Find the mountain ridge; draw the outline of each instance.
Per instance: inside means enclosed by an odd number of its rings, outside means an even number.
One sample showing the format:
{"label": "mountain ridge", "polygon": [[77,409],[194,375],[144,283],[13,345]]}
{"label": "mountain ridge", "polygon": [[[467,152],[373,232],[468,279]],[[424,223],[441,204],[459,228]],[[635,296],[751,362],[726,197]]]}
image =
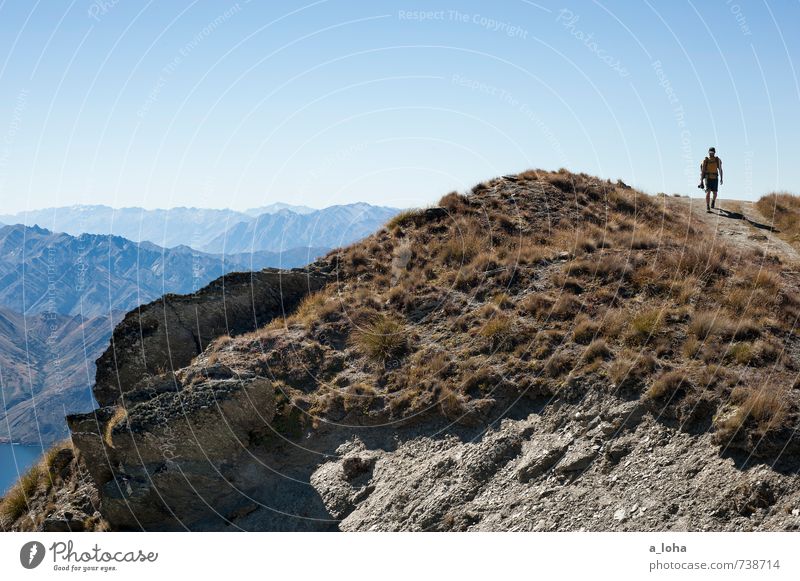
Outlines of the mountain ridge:
{"label": "mountain ridge", "polygon": [[[331,220],[333,213],[307,207],[282,203],[275,203],[267,206],[242,211],[188,207],[149,210],[137,207],[114,208],[106,205],[77,205],[28,211],[0,216],[0,223],[44,227],[52,231],[78,236],[84,233],[120,236],[134,242],[150,242],[164,248],[171,248],[183,245],[202,251],[216,238],[240,224],[251,223],[260,217],[280,215],[286,218],[315,215],[323,222]],[[310,240],[304,241],[294,241],[282,246],[258,247],[253,250],[283,251],[303,246],[324,247],[329,248],[334,246],[330,240]],[[373,231],[386,216],[385,208],[360,203],[350,204],[365,215],[373,211],[377,216],[369,223]],[[347,204],[333,208],[347,208]],[[334,230],[343,228],[340,223]],[[234,252],[246,252],[249,248]]]}
{"label": "mountain ridge", "polygon": [[[79,453],[90,479],[72,471],[61,472],[65,485],[90,489],[105,527],[115,530],[373,530],[400,531],[511,530],[796,530],[800,525],[792,507],[800,506],[797,372],[800,354],[792,322],[800,316],[800,281],[793,263],[758,244],[759,218],[752,216],[753,246],[714,236],[716,221],[733,220],[734,213],[700,214],[685,200],[643,193],[586,175],[533,170],[480,183],[467,195],[451,192],[434,207],[401,213],[367,239],[333,251],[303,269],[261,273],[255,302],[247,300],[251,274],[229,275],[194,296],[167,296],[127,315],[100,361],[95,394],[102,407],[91,413],[69,416],[73,444],[65,454]],[[43,488],[28,515],[6,512],[4,528],[93,530],[85,492],[62,496],[57,507],[45,508]],[[158,322],[163,311],[182,323]],[[90,520],[65,520],[63,510]],[[178,354],[165,371],[165,352]],[[258,317],[241,305],[258,305]]]}

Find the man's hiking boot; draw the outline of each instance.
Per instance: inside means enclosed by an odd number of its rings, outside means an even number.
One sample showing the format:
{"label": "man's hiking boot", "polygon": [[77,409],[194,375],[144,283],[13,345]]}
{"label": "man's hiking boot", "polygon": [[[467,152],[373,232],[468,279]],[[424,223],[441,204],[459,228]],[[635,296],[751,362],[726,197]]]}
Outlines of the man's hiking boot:
{"label": "man's hiking boot", "polygon": [[715,200],[712,200],[711,204],[711,208],[715,208]]}
{"label": "man's hiking boot", "polygon": [[711,207],[707,205],[707,212],[710,213],[711,211]]}

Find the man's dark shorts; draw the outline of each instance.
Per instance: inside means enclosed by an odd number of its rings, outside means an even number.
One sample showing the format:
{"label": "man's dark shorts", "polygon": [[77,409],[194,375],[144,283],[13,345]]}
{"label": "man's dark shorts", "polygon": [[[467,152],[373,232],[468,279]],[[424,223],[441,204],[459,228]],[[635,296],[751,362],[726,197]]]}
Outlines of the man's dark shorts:
{"label": "man's dark shorts", "polygon": [[706,178],[706,190],[711,190],[709,191],[717,192],[718,190],[718,179],[716,178]]}

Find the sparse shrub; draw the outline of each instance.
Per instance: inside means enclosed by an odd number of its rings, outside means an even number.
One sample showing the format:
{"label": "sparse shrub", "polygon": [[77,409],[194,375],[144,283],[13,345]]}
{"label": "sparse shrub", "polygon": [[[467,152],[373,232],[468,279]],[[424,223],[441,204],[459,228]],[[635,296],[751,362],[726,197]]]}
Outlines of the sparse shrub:
{"label": "sparse shrub", "polygon": [[661,399],[667,397],[671,399],[681,390],[686,390],[690,384],[690,379],[684,370],[673,370],[664,373],[658,377],[648,389],[645,396],[651,399]]}
{"label": "sparse shrub", "polygon": [[584,361],[591,362],[601,359],[607,358],[611,353],[609,347],[603,339],[596,339],[588,345],[583,354]]}
{"label": "sparse shrub", "polygon": [[439,206],[447,209],[451,214],[463,211],[469,202],[467,197],[455,191],[454,191],[447,194],[440,199],[438,204]]}
{"label": "sparse shrub", "polygon": [[743,365],[749,365],[754,358],[755,354],[751,343],[741,342],[733,345],[729,351],[729,357],[738,364]]}
{"label": "sparse shrub", "polygon": [[626,349],[618,355],[608,370],[608,377],[617,388],[622,390],[637,389],[642,386],[646,378],[650,376],[655,368],[656,361],[651,354],[647,352],[637,353]]}
{"label": "sparse shrub", "polygon": [[36,464],[24,473],[3,498],[0,504],[0,518],[9,525],[18,519],[28,511],[30,502],[37,490],[42,474],[42,469],[40,464]]}
{"label": "sparse shrub", "polygon": [[415,218],[420,215],[420,209],[409,209],[400,212],[391,218],[386,224],[387,230],[392,231],[399,229],[401,227],[412,224]]}
{"label": "sparse shrub", "polygon": [[564,320],[573,318],[578,313],[582,307],[582,303],[571,294],[562,294],[556,301],[551,311],[551,314],[553,318]]}
{"label": "sparse shrub", "polygon": [[572,358],[567,354],[563,352],[559,352],[552,355],[546,362],[543,368],[543,373],[550,378],[557,378],[561,376],[572,368]]}
{"label": "sparse shrub", "polygon": [[656,308],[647,310],[634,316],[630,323],[628,334],[628,339],[632,342],[640,344],[644,344],[655,336],[660,331],[663,321],[662,311]]}
{"label": "sparse shrub", "polygon": [[756,207],[762,215],[770,221],[772,226],[778,230],[781,237],[794,244],[800,241],[800,197],[787,192],[775,192],[764,196],[756,202]]}
{"label": "sparse shrub", "polygon": [[401,355],[408,346],[408,338],[405,324],[395,317],[380,314],[373,317],[351,333],[351,343],[371,360],[378,361],[383,361],[390,357]]}
{"label": "sparse shrub", "polygon": [[497,315],[484,324],[478,334],[487,341],[491,349],[498,349],[510,346],[513,336],[514,326],[510,317],[503,315]]}
{"label": "sparse shrub", "polygon": [[573,332],[573,337],[576,343],[583,344],[589,344],[598,334],[600,330],[600,325],[584,316],[577,320]]}
{"label": "sparse shrub", "polygon": [[682,354],[688,359],[692,359],[696,357],[700,351],[702,346],[702,342],[694,335],[689,335],[686,339],[683,345],[682,350]]}
{"label": "sparse shrub", "polygon": [[459,395],[447,386],[442,386],[439,392],[438,402],[440,410],[443,416],[450,420],[456,420],[464,414],[464,405]]}
{"label": "sparse shrub", "polygon": [[543,319],[548,317],[552,309],[554,302],[553,298],[548,295],[540,293],[532,293],[523,299],[522,304],[523,310],[535,318]]}
{"label": "sparse shrub", "polygon": [[695,313],[689,326],[689,332],[693,334],[699,339],[703,341],[713,336],[731,336],[733,331],[733,326],[731,321],[722,312],[701,311]]}
{"label": "sparse shrub", "polygon": [[716,419],[717,439],[724,442],[730,440],[747,428],[748,422],[752,421],[755,425],[756,430],[762,435],[785,426],[787,418],[787,404],[784,394],[776,388],[770,387],[764,387],[752,390],[745,390],[739,387],[731,394],[731,398],[734,403],[741,402],[730,414]]}

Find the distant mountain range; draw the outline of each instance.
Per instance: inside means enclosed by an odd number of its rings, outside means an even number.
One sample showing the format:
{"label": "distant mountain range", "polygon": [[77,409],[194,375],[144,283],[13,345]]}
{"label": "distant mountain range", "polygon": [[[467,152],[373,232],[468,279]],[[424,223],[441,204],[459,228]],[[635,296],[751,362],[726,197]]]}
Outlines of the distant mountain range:
{"label": "distant mountain range", "polygon": [[95,360],[107,346],[114,327],[123,313],[168,293],[191,293],[227,272],[260,270],[266,267],[290,268],[308,264],[332,248],[353,243],[378,229],[399,210],[360,203],[318,209],[279,203],[244,211],[179,208],[168,210],[116,209],[106,206],[70,206],[0,216],[0,386],[3,390],[0,411],[0,441],[47,444],[65,435],[64,412],[88,411],[95,404],[91,396]]}
{"label": "distant mountain range", "polygon": [[265,213],[252,220],[235,224],[203,246],[203,250],[216,253],[236,253],[256,251],[268,251],[277,252],[287,247],[296,246],[319,246],[333,248],[343,246],[366,237],[377,230],[400,210],[394,208],[374,206],[364,203],[333,206],[324,209],[302,214],[283,209],[275,213]]}
{"label": "distant mountain range", "polygon": [[289,268],[305,264],[326,252],[327,248],[301,248],[279,253],[263,252],[228,254],[224,257],[200,252],[185,246],[165,249],[148,242],[138,244],[119,236],[84,234],[77,237],[40,228],[17,225],[0,227],[0,306],[28,315],[46,312],[92,317],[119,310],[127,311],[140,304],[152,301],[166,293],[190,293],[227,272],[279,266]]}
{"label": "distant mountain range", "polygon": [[94,380],[94,361],[107,346],[114,326],[123,313],[168,293],[191,293],[227,272],[258,270],[270,266],[289,268],[304,265],[326,252],[326,248],[298,248],[279,253],[262,252],[216,255],[200,252],[185,246],[165,249],[148,242],[136,243],[118,236],[87,234],[76,236],[52,232],[43,228],[18,225],[0,227],[0,379],[3,405],[0,409],[0,440],[38,443],[40,437],[47,443],[65,435],[64,412],[92,409],[91,386]]}
{"label": "distant mountain range", "polygon": [[28,316],[0,307],[0,384],[2,391],[0,414],[0,442],[12,441],[33,444],[41,442],[46,445],[66,436],[64,413],[73,410],[90,410],[95,406],[91,388],[94,382],[94,362],[107,347],[113,328],[125,313],[119,311],[95,317],[68,316],[51,313]]}
{"label": "distant mountain range", "polygon": [[148,210],[133,207],[117,209],[100,205],[83,205],[45,209],[0,216],[0,223],[36,226],[76,236],[87,233],[119,236],[135,242],[146,241],[165,248],[184,246],[211,253],[232,253],[265,251],[280,252],[300,247],[332,248],[357,240],[372,233],[399,210],[392,208],[378,207],[363,203],[334,206],[318,210],[304,206],[277,203],[241,212],[225,209],[174,208],[167,210]]}

